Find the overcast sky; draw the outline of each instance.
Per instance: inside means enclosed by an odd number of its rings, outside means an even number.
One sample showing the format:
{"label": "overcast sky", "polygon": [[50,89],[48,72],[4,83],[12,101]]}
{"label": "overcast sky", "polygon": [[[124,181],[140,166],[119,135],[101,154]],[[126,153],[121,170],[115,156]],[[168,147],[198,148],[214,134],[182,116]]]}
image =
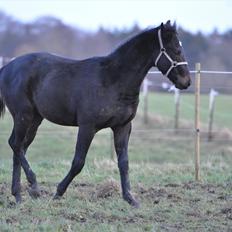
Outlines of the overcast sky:
{"label": "overcast sky", "polygon": [[207,34],[217,28],[221,32],[232,28],[232,0],[0,0],[0,9],[7,13],[24,22],[32,21],[41,16],[50,15],[60,18],[66,23],[88,30],[96,30],[99,26],[103,26],[107,28],[116,28],[130,27],[136,22],[143,28],[151,26],[157,26],[161,22],[169,19],[174,20],[185,29],[194,32],[201,31]]}

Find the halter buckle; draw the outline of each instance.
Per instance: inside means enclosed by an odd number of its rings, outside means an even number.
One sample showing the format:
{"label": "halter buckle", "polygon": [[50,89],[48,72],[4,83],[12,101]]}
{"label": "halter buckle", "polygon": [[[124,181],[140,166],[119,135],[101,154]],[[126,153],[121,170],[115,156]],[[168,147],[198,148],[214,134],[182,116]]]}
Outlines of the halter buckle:
{"label": "halter buckle", "polygon": [[160,50],[160,52],[164,53],[166,50],[163,46]]}
{"label": "halter buckle", "polygon": [[172,64],[173,67],[176,67],[178,63],[176,62],[178,61],[173,61]]}

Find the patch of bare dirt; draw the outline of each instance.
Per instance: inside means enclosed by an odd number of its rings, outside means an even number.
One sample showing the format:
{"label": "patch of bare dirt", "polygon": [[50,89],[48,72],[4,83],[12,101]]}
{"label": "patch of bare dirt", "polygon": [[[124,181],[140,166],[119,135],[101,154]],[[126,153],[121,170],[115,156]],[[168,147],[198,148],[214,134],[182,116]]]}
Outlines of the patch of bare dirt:
{"label": "patch of bare dirt", "polygon": [[227,128],[224,128],[217,133],[217,137],[221,139],[232,140],[232,131],[231,130]]}
{"label": "patch of bare dirt", "polygon": [[8,186],[7,188],[7,183],[4,182],[0,184],[0,195],[4,195],[4,193],[6,193]]}
{"label": "patch of bare dirt", "polygon": [[228,207],[221,209],[221,213],[225,215],[228,219],[232,220],[232,205],[231,203],[231,207]]}
{"label": "patch of bare dirt", "polygon": [[87,221],[87,218],[84,216],[80,214],[70,213],[65,213],[63,214],[64,218],[65,218],[72,221],[79,222],[83,223]]}
{"label": "patch of bare dirt", "polygon": [[170,206],[175,207],[177,203],[177,205],[182,208],[183,214],[185,214],[187,218],[186,220],[194,221],[195,220],[206,220],[224,221],[223,224],[228,225],[230,224],[232,229],[232,187],[228,184],[214,184],[194,182],[188,182],[181,184],[177,184],[173,183],[167,184],[164,187],[160,186],[149,188],[142,187],[140,184],[138,187],[138,191],[140,196],[143,200],[147,200],[156,204],[162,204],[162,202],[167,202]]}
{"label": "patch of bare dirt", "polygon": [[94,197],[97,198],[106,198],[116,196],[118,196],[120,192],[120,187],[118,182],[113,179],[109,179],[102,183],[97,186],[95,192],[93,194]]}

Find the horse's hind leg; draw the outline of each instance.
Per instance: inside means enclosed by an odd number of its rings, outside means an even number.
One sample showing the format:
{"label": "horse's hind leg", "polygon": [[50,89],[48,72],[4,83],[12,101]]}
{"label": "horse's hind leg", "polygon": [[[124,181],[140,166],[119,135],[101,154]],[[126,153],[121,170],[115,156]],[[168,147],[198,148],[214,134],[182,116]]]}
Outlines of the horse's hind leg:
{"label": "horse's hind leg", "polygon": [[[26,135],[24,139],[24,148],[25,156],[27,151],[27,150],[30,145],[33,141],[36,135],[37,130],[43,119],[41,116],[36,114],[33,119],[32,123],[30,125],[29,129],[27,131]],[[29,180],[30,186],[31,187],[28,191],[31,197],[36,198],[40,196],[40,192],[38,188],[38,186],[36,180],[35,181],[32,185]]]}
{"label": "horse's hind leg", "polygon": [[11,135],[9,139],[9,144],[13,151],[13,166],[12,185],[12,195],[14,195],[17,203],[21,201],[20,187],[21,171],[21,157],[19,156],[24,156],[23,143],[24,138],[26,134],[27,128],[27,123],[20,123],[21,119],[15,116],[14,121],[14,127]]}
{"label": "horse's hind leg", "polygon": [[21,201],[20,190],[20,163],[23,168],[26,175],[28,181],[31,185],[32,186],[37,186],[36,176],[35,175],[31,169],[25,157],[25,149],[24,145],[27,133],[30,127],[32,121],[33,115],[25,114],[17,114],[17,115],[14,119],[14,126],[12,134],[9,140],[9,143],[14,153],[13,164],[13,170],[12,189],[12,193],[15,197],[17,202]]}
{"label": "horse's hind leg", "polygon": [[[13,165],[12,182],[12,186],[11,191],[13,196],[15,196],[16,202],[21,202],[21,193],[20,195],[21,188],[20,184],[21,178],[21,165],[19,157],[18,157],[15,152],[13,155]],[[9,139],[9,143],[13,150],[13,146],[15,138],[14,129],[13,129],[12,133]]]}

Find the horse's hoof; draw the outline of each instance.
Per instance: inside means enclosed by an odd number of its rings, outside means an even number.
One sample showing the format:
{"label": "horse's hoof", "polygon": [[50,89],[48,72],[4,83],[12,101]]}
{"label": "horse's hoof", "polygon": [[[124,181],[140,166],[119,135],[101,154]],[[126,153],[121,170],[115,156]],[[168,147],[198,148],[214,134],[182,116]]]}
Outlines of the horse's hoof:
{"label": "horse's hoof", "polygon": [[57,194],[56,193],[53,197],[53,200],[59,200],[63,197],[61,196]]}
{"label": "horse's hoof", "polygon": [[16,203],[19,204],[23,201],[22,200],[21,195],[16,195],[15,198]]}
{"label": "horse's hoof", "polygon": [[34,199],[35,199],[39,198],[41,194],[38,188],[29,188],[28,191],[29,195]]}
{"label": "horse's hoof", "polygon": [[131,196],[127,199],[126,200],[132,207],[136,208],[140,208],[140,205],[138,201],[136,200]]}
{"label": "horse's hoof", "polygon": [[132,206],[135,208],[139,208],[140,206],[139,202],[136,200],[134,198],[131,194],[127,194],[129,195],[126,195],[123,197],[124,199],[125,200]]}
{"label": "horse's hoof", "polygon": [[134,206],[133,207],[138,209],[139,207],[140,209],[140,203],[134,199],[130,204],[132,205],[130,206]]}

